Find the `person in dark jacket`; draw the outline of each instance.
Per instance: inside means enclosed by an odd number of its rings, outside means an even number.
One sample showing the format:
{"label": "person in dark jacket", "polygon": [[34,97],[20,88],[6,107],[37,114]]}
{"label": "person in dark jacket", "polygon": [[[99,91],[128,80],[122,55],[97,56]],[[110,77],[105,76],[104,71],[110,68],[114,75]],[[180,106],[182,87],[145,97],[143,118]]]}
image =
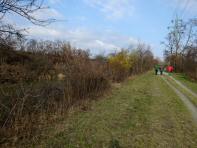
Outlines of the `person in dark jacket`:
{"label": "person in dark jacket", "polygon": [[161,66],[159,67],[160,75],[163,75],[163,67]]}
{"label": "person in dark jacket", "polygon": [[155,75],[159,74],[158,73],[158,67],[157,66],[153,67],[155,68]]}

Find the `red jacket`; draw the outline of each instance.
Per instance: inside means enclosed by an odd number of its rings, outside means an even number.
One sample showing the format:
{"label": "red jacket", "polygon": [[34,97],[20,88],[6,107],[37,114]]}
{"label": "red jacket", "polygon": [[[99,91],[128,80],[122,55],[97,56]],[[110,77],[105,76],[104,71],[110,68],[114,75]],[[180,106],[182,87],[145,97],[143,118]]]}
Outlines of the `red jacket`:
{"label": "red jacket", "polygon": [[167,72],[173,72],[174,69],[173,66],[167,66],[166,69]]}

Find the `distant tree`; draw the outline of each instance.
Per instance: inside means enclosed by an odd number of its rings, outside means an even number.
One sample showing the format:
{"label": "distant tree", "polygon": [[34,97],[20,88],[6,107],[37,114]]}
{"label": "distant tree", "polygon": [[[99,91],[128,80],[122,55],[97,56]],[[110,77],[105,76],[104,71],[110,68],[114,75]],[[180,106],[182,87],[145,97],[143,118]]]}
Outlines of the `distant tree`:
{"label": "distant tree", "polygon": [[165,45],[164,56],[168,63],[169,63],[175,67],[175,70],[178,70],[180,65],[179,66],[180,62],[184,56],[185,53],[188,46],[192,46],[196,37],[195,27],[196,25],[194,19],[192,19],[188,21],[187,22],[177,18],[176,19],[171,21],[172,25],[168,27],[169,31],[168,36],[167,34],[166,41],[161,43]]}
{"label": "distant tree", "polygon": [[197,19],[190,19],[188,22],[177,19],[173,21],[172,20],[172,25],[173,26],[169,27],[169,31],[166,42],[162,42],[165,46],[164,54],[166,63],[170,64],[174,66],[176,72],[182,72],[194,79],[197,79],[197,31]]}

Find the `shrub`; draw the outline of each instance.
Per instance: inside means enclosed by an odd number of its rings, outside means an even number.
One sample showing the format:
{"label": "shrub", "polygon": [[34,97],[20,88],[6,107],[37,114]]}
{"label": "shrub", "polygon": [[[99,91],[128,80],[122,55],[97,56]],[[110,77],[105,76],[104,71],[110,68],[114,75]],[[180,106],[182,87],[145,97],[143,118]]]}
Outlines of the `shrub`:
{"label": "shrub", "polygon": [[128,53],[126,51],[122,51],[114,55],[109,58],[109,63],[111,72],[112,80],[120,82],[121,81],[125,79],[129,74],[129,70],[131,66],[129,62],[129,60]]}
{"label": "shrub", "polygon": [[[89,57],[88,52],[81,50],[71,49],[67,47],[63,46],[63,50],[57,52],[45,53],[36,52],[32,53],[30,52],[28,56],[32,58],[32,62],[22,63],[13,65],[9,64],[0,64],[1,69],[0,78],[1,83],[0,88],[0,127],[1,125],[0,134],[0,139],[4,139],[1,143],[6,143],[18,142],[19,140],[32,138],[36,135],[38,135],[42,128],[44,126],[53,119],[51,116],[66,113],[67,109],[73,105],[85,99],[92,99],[101,95],[109,88],[109,81],[103,73],[103,66],[99,65],[99,69],[96,65],[97,63],[92,61]],[[58,81],[58,73],[64,74],[64,79]],[[48,80],[40,76],[49,74],[48,75],[53,76]],[[18,137],[16,141],[13,140],[14,137]],[[11,141],[5,141],[9,139]]]}

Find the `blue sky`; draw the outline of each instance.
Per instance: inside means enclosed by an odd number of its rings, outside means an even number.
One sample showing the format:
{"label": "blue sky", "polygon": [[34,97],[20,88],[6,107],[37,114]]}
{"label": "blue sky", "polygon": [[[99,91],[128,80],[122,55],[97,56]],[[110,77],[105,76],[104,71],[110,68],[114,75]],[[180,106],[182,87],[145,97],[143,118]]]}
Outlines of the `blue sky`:
{"label": "blue sky", "polygon": [[21,20],[17,19],[17,24],[20,24],[20,27],[24,27],[28,28],[28,36],[43,39],[50,39],[54,40],[58,39],[70,41],[71,44],[77,48],[90,49],[92,54],[106,54],[122,48],[126,48],[131,45],[134,46],[140,41],[151,45],[153,53],[158,57],[162,58],[163,54],[163,49],[159,42],[163,41],[167,33],[167,28],[170,24],[171,19],[175,17],[175,12],[182,18],[186,20],[197,16],[197,0],[45,0],[46,5],[50,5],[50,9],[39,12],[34,15],[40,18],[46,18],[53,17],[60,21],[58,21],[48,26],[44,27],[36,26]]}

